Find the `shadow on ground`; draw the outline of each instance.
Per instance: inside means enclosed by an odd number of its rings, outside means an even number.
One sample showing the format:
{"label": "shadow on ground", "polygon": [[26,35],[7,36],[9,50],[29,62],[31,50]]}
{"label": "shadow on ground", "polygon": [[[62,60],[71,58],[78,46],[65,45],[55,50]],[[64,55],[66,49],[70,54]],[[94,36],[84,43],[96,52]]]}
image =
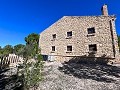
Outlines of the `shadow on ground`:
{"label": "shadow on ground", "polygon": [[83,79],[81,78],[86,79],[90,79],[98,81],[105,82],[109,83],[117,81],[116,80],[116,78],[120,78],[120,67],[109,65],[107,64],[109,60],[109,58],[108,58],[104,55],[101,57],[96,58],[95,59],[94,54],[90,54],[87,56],[75,57],[68,61],[69,62],[64,62],[62,67],[57,68],[60,70],[60,71],[66,73],[64,74],[72,75],[78,78]]}
{"label": "shadow on ground", "polygon": [[22,81],[18,80],[18,76],[16,75],[10,75],[10,76],[3,74],[9,71],[9,69],[3,69],[1,70],[0,68],[0,90],[23,90],[19,88],[21,88],[20,83]]}

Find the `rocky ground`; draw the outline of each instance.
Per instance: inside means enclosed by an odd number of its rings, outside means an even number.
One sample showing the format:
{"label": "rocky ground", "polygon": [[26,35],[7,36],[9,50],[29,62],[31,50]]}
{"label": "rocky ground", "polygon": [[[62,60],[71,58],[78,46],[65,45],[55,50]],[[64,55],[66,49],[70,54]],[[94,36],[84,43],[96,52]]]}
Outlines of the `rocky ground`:
{"label": "rocky ground", "polygon": [[17,69],[18,68],[13,67],[15,68],[1,69],[0,70],[0,90],[13,90],[17,87],[19,87],[21,83],[17,81],[17,75],[16,77]]}
{"label": "rocky ground", "polygon": [[[95,64],[75,62],[75,60],[72,61],[64,62],[63,63],[59,62],[45,62],[43,73],[43,78],[45,78],[41,81],[37,90],[120,90],[120,64],[106,65],[99,64]],[[14,90],[14,88],[16,85],[19,86],[19,83],[15,83],[15,82],[17,79],[16,75],[15,75],[17,72],[17,68],[11,68],[9,69],[5,69],[7,70],[0,71],[0,90]],[[18,90],[17,88],[16,90]],[[36,90],[35,88],[34,90]]]}
{"label": "rocky ground", "polygon": [[105,65],[97,65],[89,64],[91,65],[85,64],[81,64],[73,62],[62,63],[58,62],[46,62],[45,65],[44,74],[44,78],[42,82],[40,84],[38,90],[120,90],[120,70],[119,63],[117,66]]}

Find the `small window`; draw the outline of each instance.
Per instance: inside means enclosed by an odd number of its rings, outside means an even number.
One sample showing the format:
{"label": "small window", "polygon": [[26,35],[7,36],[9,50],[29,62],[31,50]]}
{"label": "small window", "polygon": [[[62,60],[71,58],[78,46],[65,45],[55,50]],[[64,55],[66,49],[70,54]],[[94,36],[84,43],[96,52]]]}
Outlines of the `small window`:
{"label": "small window", "polygon": [[67,37],[72,37],[72,31],[68,32],[67,33]]}
{"label": "small window", "polygon": [[54,40],[56,38],[56,34],[54,34],[52,36]]}
{"label": "small window", "polygon": [[52,51],[55,51],[55,46],[52,46]]}
{"label": "small window", "polygon": [[92,34],[95,33],[95,28],[93,26],[92,28],[88,28],[88,34]]}
{"label": "small window", "polygon": [[91,44],[93,45],[89,45],[89,51],[92,52],[97,51],[97,45],[95,44]]}
{"label": "small window", "polygon": [[67,46],[67,51],[72,51],[72,46]]}

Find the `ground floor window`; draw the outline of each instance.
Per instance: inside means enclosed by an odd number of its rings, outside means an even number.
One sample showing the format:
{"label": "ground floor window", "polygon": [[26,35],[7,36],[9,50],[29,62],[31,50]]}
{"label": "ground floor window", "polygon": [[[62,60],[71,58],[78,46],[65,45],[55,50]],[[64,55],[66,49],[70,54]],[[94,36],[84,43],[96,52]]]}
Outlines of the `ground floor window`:
{"label": "ground floor window", "polygon": [[52,51],[55,51],[55,46],[52,46]]}
{"label": "ground floor window", "polygon": [[97,45],[96,44],[92,44],[90,45],[89,46],[89,51],[92,52],[97,51]]}
{"label": "ground floor window", "polygon": [[67,46],[67,51],[72,51],[72,46]]}

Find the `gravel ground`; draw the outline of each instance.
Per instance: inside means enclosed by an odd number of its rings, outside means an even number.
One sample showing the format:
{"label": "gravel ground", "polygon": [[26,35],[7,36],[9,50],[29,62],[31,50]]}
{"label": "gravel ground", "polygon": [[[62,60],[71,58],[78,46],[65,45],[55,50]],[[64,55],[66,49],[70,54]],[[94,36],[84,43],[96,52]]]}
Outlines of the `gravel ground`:
{"label": "gravel ground", "polygon": [[110,82],[98,81],[91,78],[80,78],[73,76],[75,75],[70,74],[66,74],[58,69],[58,68],[63,66],[64,65],[59,62],[47,62],[45,63],[44,74],[44,78],[42,82],[40,84],[38,89],[36,90],[120,90],[120,77],[110,76],[110,75],[107,77],[114,78],[115,80],[114,82]]}

